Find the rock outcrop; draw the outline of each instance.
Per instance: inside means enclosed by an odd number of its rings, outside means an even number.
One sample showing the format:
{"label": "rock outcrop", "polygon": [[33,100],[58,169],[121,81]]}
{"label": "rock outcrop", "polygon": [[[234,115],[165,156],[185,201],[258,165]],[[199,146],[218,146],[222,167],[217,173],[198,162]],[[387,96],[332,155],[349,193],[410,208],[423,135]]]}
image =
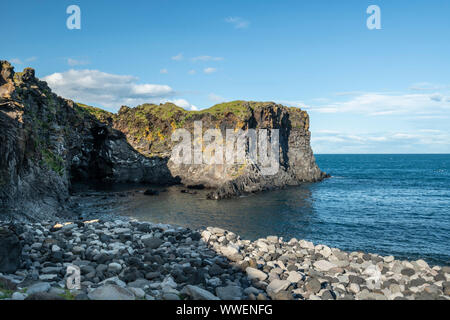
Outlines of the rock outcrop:
{"label": "rock outcrop", "polygon": [[[67,215],[70,211],[67,206],[71,182],[79,180],[97,180],[105,182],[137,182],[161,184],[165,185],[179,183],[199,188],[211,188],[209,198],[218,199],[307,182],[318,181],[325,177],[316,164],[310,145],[309,119],[307,113],[297,108],[289,108],[271,102],[265,103],[237,101],[217,105],[203,111],[187,111],[170,103],[158,105],[146,104],[135,108],[123,107],[115,114],[56,96],[44,81],[37,80],[33,69],[27,68],[16,74],[8,61],[0,61],[0,218],[11,215],[17,218],[40,218],[44,216]],[[208,129],[217,129],[226,138],[227,129],[237,132],[253,129],[279,129],[279,169],[272,175],[262,174],[262,165],[248,160],[249,146],[247,141],[244,162],[228,164],[179,164],[170,157],[176,143],[170,138],[176,129],[185,129],[190,133],[194,133],[194,123],[202,123],[200,141],[193,135],[195,143],[200,143],[201,150],[205,149],[203,133]]]}
{"label": "rock outcrop", "polygon": [[22,72],[16,73],[7,61],[0,61],[0,218],[12,217],[30,219],[46,216],[63,215],[67,213],[66,206],[71,182],[75,180],[88,180],[95,179],[103,181],[120,182],[130,181],[156,183],[172,183],[177,181],[171,177],[164,159],[143,156],[128,144],[123,134],[98,120],[83,108],[72,101],[64,99],[52,93],[46,83],[36,78],[33,69],[27,68]]}
{"label": "rock outcrop", "polygon": [[[172,176],[180,177],[183,184],[195,186],[204,186],[212,189],[208,196],[213,199],[220,199],[259,191],[279,188],[289,185],[297,185],[303,182],[313,182],[321,180],[326,176],[317,166],[310,145],[309,118],[307,113],[297,108],[291,108],[270,102],[256,102],[234,101],[227,103],[219,104],[203,111],[187,111],[170,103],[159,105],[146,104],[134,108],[122,107],[116,115],[111,114],[109,118],[103,116],[100,120],[106,121],[116,129],[124,133],[129,143],[137,150],[147,156],[156,156],[166,159]],[[252,129],[279,129],[279,153],[278,168],[274,174],[264,174],[260,163],[248,162],[249,142],[247,139],[245,162],[228,164],[225,159],[227,140],[227,130],[234,132],[247,132]],[[223,163],[179,164],[170,159],[173,147],[178,142],[173,142],[171,138],[174,131],[181,128],[188,130],[194,143],[198,143],[203,151],[207,145],[204,135],[207,129],[218,129],[223,140]],[[202,124],[202,135],[196,138],[194,134],[194,128],[196,121]],[[236,145],[233,151],[237,151]]]}

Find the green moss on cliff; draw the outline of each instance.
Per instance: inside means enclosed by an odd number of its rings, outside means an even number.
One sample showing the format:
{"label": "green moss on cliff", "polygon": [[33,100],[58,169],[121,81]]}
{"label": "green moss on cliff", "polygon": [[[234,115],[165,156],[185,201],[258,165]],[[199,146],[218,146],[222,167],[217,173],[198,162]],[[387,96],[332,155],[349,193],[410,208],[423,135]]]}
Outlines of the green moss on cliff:
{"label": "green moss on cliff", "polygon": [[231,113],[235,115],[240,119],[244,119],[246,117],[250,114],[248,106],[250,105],[246,102],[237,100],[239,101],[235,101],[218,104],[206,109],[198,111],[192,111],[193,114],[210,114],[219,119],[223,118],[226,115]]}
{"label": "green moss on cliff", "polygon": [[98,120],[102,122],[110,122],[107,120],[113,118],[113,114],[103,109],[79,103],[77,101],[75,109],[79,117],[83,117],[86,115],[90,115],[94,117]]}
{"label": "green moss on cliff", "polygon": [[188,111],[172,103],[167,103],[158,105],[152,104],[143,104],[131,109],[133,117],[138,120],[146,121],[149,114],[150,115],[163,120],[174,120],[175,127],[181,127],[185,121],[190,119],[195,115],[200,115],[209,114],[219,120],[229,114],[234,114],[239,119],[246,119],[250,114],[250,108],[257,108],[266,104],[266,103],[239,101],[228,102],[215,105],[207,109],[196,111]]}
{"label": "green moss on cliff", "polygon": [[55,154],[51,151],[48,149],[42,149],[41,152],[43,161],[47,167],[57,173],[61,176],[63,175],[64,171],[64,161],[60,156]]}
{"label": "green moss on cliff", "polygon": [[172,103],[166,103],[160,105],[150,104],[146,104],[140,105],[134,108],[135,113],[135,117],[143,119],[146,119],[147,115],[152,115],[159,118],[163,120],[167,120],[175,117],[176,116],[186,116],[189,112],[182,108],[177,106]]}

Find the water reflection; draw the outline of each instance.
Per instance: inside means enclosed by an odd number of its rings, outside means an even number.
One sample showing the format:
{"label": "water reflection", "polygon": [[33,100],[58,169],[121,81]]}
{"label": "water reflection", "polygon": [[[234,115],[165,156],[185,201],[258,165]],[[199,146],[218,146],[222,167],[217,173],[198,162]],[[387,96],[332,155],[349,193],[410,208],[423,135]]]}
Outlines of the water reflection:
{"label": "water reflection", "polygon": [[269,235],[283,235],[287,237],[308,238],[311,218],[314,214],[311,191],[306,184],[302,187],[293,187],[282,190],[261,193],[245,197],[216,201],[206,200],[206,191],[198,191],[196,195],[181,193],[182,188],[177,186],[168,188],[157,196],[146,196],[142,194],[137,194],[132,201],[120,209],[121,214],[133,217],[139,220],[173,224],[195,228],[206,226],[216,226],[228,229],[239,234],[245,239],[255,239]]}

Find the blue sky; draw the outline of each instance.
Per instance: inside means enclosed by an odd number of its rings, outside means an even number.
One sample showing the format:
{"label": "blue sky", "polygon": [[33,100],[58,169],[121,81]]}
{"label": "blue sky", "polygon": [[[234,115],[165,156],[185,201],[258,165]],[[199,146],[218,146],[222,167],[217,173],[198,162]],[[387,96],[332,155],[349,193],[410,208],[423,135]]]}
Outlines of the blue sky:
{"label": "blue sky", "polygon": [[[253,0],[177,1],[171,0],[149,1],[43,1],[10,1],[4,4],[6,10],[0,22],[3,31],[0,58],[10,60],[18,71],[30,65],[59,95],[116,112],[122,104],[133,106],[141,103],[172,101],[186,108],[203,109],[219,102],[239,99],[277,102],[306,109],[310,114],[313,150],[317,153],[450,153],[450,40],[450,1],[378,1],[263,1]],[[69,30],[66,26],[66,8],[74,3],[81,8],[81,30]],[[381,8],[381,30],[368,30],[366,8],[373,3]]]}

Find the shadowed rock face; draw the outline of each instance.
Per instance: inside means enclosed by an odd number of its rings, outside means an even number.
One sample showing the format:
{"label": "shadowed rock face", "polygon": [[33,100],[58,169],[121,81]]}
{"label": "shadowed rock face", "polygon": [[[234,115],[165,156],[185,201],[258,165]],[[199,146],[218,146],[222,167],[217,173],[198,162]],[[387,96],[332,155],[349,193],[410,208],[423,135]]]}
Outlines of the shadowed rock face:
{"label": "shadowed rock face", "polygon": [[[33,219],[67,214],[67,203],[71,182],[78,180],[97,180],[107,182],[142,182],[168,185],[178,183],[211,188],[210,199],[218,199],[312,181],[318,181],[325,177],[316,164],[310,145],[309,119],[306,112],[296,108],[289,108],[269,102],[265,103],[238,101],[218,105],[202,111],[187,111],[172,104],[139,106],[135,108],[123,107],[115,114],[59,97],[53,93],[46,83],[36,78],[33,69],[28,68],[16,74],[8,61],[0,61],[0,218],[11,215],[17,218]],[[195,121],[202,121],[203,131],[210,129],[220,129],[225,140],[227,129],[279,129],[280,152],[279,171],[271,176],[261,175],[261,168],[256,164],[176,164],[169,158],[175,143],[170,140],[175,129],[183,128],[192,133]]]}

